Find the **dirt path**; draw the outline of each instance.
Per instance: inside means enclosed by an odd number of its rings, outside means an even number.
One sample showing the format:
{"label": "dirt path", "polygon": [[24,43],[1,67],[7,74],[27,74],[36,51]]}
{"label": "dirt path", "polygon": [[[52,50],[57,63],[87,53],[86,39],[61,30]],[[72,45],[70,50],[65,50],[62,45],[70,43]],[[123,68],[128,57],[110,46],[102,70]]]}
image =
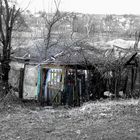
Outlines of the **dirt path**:
{"label": "dirt path", "polygon": [[87,103],[82,106],[83,107],[70,109],[59,108],[55,109],[41,108],[38,107],[31,109],[27,107],[16,106],[14,109],[10,106],[6,108],[7,111],[1,112],[0,117],[0,140],[85,140],[100,140],[104,139],[109,140],[107,139],[114,140],[126,140],[124,139],[131,140],[140,139],[140,112],[137,106],[138,100],[130,100],[128,101],[113,101],[97,102]]}

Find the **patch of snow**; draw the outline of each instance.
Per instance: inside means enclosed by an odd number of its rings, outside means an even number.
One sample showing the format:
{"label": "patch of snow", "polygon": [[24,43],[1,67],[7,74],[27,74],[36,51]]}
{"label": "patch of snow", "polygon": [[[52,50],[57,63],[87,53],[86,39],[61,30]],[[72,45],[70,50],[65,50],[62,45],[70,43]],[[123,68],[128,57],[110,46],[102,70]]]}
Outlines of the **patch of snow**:
{"label": "patch of snow", "polygon": [[[111,48],[115,48],[112,46],[117,46],[123,49],[129,49],[134,47],[135,41],[128,41],[121,39],[114,39],[116,40],[109,41],[105,44],[108,46],[108,44]],[[140,48],[140,45],[137,47]]]}

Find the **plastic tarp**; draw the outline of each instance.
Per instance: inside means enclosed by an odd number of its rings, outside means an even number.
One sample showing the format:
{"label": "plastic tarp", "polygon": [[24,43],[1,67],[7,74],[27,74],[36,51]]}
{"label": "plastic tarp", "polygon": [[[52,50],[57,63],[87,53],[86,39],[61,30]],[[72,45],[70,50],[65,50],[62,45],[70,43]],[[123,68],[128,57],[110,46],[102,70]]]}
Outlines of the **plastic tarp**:
{"label": "plastic tarp", "polygon": [[20,72],[20,69],[23,68],[24,68],[24,64],[16,62],[11,62],[10,65],[11,68],[9,74],[9,82],[11,86],[18,89],[19,87]]}
{"label": "plastic tarp", "polygon": [[24,84],[23,91],[23,99],[36,99],[37,97],[37,93],[36,95],[37,91],[37,83],[38,71],[38,67],[33,66],[29,65],[26,65],[24,75],[24,81],[23,86]]}

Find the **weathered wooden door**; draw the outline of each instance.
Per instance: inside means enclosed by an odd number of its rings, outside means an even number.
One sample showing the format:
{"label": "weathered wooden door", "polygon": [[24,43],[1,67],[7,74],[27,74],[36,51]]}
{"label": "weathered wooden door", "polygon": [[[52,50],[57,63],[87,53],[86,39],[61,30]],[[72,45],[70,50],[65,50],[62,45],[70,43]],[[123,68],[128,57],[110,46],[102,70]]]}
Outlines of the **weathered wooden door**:
{"label": "weathered wooden door", "polygon": [[61,102],[61,94],[63,90],[64,81],[64,77],[63,70],[61,69],[49,69],[48,74],[47,72],[46,87],[45,86],[46,91],[45,100],[48,102],[50,102],[50,104],[60,104]]}

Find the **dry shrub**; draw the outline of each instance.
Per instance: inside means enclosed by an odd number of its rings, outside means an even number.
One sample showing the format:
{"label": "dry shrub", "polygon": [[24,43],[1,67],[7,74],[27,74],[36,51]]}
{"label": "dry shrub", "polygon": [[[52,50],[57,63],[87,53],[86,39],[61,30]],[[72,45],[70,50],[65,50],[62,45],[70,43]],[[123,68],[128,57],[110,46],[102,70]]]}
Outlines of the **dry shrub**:
{"label": "dry shrub", "polygon": [[9,111],[7,112],[12,111],[14,111],[18,109],[18,110],[21,109],[21,108],[23,104],[21,100],[17,97],[14,91],[15,90],[10,89],[9,93],[3,96],[0,100],[0,111]]}

